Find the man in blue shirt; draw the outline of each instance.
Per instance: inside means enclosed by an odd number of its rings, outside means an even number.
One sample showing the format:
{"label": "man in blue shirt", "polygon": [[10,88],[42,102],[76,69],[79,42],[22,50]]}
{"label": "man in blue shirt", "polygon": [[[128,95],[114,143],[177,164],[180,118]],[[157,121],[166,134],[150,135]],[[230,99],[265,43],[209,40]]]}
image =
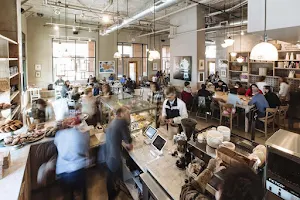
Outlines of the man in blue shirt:
{"label": "man in blue shirt", "polygon": [[251,100],[248,104],[251,105],[255,105],[258,110],[258,117],[260,118],[265,117],[266,113],[266,108],[269,108],[269,104],[264,96],[264,95],[259,93],[259,89],[255,87],[252,87],[252,90],[253,96]]}
{"label": "man in blue shirt", "polygon": [[86,173],[85,169],[88,164],[88,154],[89,150],[90,136],[88,132],[82,132],[75,127],[61,130],[57,132],[55,137],[54,142],[57,148],[58,154],[56,166],[56,174],[60,179],[62,184],[65,188],[65,192],[70,195],[70,199],[74,199],[74,194],[73,194],[75,190],[82,190],[83,199],[87,199],[86,190]]}
{"label": "man in blue shirt", "polygon": [[124,107],[120,107],[116,112],[116,118],[112,121],[107,129],[106,134],[106,142],[105,146],[106,150],[106,162],[108,169],[107,181],[107,185],[108,199],[110,200],[114,200],[118,193],[115,189],[115,184],[117,180],[123,180],[122,165],[121,153],[122,147],[122,141],[124,142],[123,145],[127,150],[132,150],[133,146],[132,144],[132,139],[130,135],[129,125],[130,123],[130,113],[128,109]]}
{"label": "man in blue shirt", "polygon": [[113,74],[110,74],[109,79],[108,77],[109,81],[114,81],[114,78]]}
{"label": "man in blue shirt", "polygon": [[127,79],[126,80],[126,75],[122,75],[124,76],[120,79],[120,82],[123,86],[125,84]]}

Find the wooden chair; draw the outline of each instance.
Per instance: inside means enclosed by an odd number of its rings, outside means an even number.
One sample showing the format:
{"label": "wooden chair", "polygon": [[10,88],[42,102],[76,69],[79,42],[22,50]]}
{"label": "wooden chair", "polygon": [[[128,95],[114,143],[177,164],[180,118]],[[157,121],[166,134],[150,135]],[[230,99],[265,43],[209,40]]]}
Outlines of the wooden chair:
{"label": "wooden chair", "polygon": [[41,90],[41,88],[32,88],[28,91],[30,91],[30,95],[31,103],[32,105],[32,102],[36,100],[41,98],[40,92]]}
{"label": "wooden chair", "polygon": [[275,121],[275,117],[278,110],[277,108],[267,108],[266,111],[266,116],[262,118],[258,118],[257,120],[263,122],[264,124],[264,130],[258,129],[256,127],[256,130],[265,134],[265,138],[267,139],[268,130],[268,126],[271,122],[272,124],[273,132],[275,132],[274,125]]}
{"label": "wooden chair", "polygon": [[[202,119],[205,119],[207,123],[208,116],[207,118],[208,113],[206,107],[206,98],[202,96],[199,96],[198,99],[198,104],[197,108],[196,117],[198,117]],[[203,114],[204,114],[204,117],[200,115]]]}
{"label": "wooden chair", "polygon": [[230,124],[230,129],[232,129],[233,121],[234,118],[237,118],[237,126],[239,126],[239,118],[237,113],[236,112],[234,113],[231,112],[227,114],[223,112],[229,109],[231,110],[235,107],[231,104],[223,103],[224,102],[219,102],[220,110],[220,124],[221,126],[223,117],[228,118],[229,118]]}
{"label": "wooden chair", "polygon": [[279,127],[284,127],[285,129],[285,121],[287,112],[289,108],[289,105],[285,105],[287,106],[280,106],[278,110],[277,115],[276,114],[277,120],[276,120],[277,122]]}

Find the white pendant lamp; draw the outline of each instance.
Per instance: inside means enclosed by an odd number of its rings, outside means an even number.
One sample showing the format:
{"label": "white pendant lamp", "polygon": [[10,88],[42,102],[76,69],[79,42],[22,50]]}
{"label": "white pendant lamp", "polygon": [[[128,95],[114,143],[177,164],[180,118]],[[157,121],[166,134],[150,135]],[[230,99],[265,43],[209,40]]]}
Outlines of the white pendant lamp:
{"label": "white pendant lamp", "polygon": [[149,59],[147,60],[152,61],[158,59],[160,59],[160,53],[156,50],[155,49],[155,8],[156,8],[155,4],[155,0],[154,0],[153,5],[154,3],[153,8],[153,24],[154,28],[153,26],[154,36],[154,43],[153,50],[149,50]]}
{"label": "white pendant lamp", "polygon": [[267,42],[266,25],[266,19],[267,13],[266,15],[267,9],[267,0],[265,0],[265,17],[264,36],[264,42],[262,42],[254,46],[252,50],[251,49],[250,59],[254,60],[273,61],[277,61],[278,59],[278,51],[275,46]]}
{"label": "white pendant lamp", "polygon": [[231,37],[227,37],[229,38],[224,40],[224,41],[227,46],[232,46],[234,43],[234,41]]}
{"label": "white pendant lamp", "polygon": [[231,57],[236,57],[237,53],[236,52],[232,52],[230,53]]}
{"label": "white pendant lamp", "polygon": [[227,48],[228,47],[226,43],[222,43],[221,45],[223,48]]}
{"label": "white pendant lamp", "polygon": [[[121,59],[121,53],[117,50],[118,51],[114,53],[114,58],[117,59]],[[118,27],[119,23],[118,14],[117,16],[117,49],[118,47]],[[118,6],[118,0],[117,3],[117,12],[119,15]]]}
{"label": "white pendant lamp", "polygon": [[242,63],[244,60],[245,59],[241,56],[240,55],[237,59],[238,64],[239,63]]}

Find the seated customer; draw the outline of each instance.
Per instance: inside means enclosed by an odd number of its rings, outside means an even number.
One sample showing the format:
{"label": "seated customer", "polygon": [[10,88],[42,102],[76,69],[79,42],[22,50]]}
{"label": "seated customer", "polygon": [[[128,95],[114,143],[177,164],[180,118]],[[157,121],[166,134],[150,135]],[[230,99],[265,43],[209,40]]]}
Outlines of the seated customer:
{"label": "seated customer", "polygon": [[82,114],[88,114],[89,117],[88,118],[86,121],[88,125],[96,125],[98,121],[97,112],[97,100],[95,96],[93,96],[92,89],[93,88],[86,88],[85,91],[85,95],[82,97],[81,102],[81,110]]}
{"label": "seated customer", "polygon": [[114,77],[113,74],[110,74],[109,78],[107,79],[110,81],[114,81]]}
{"label": "seated customer", "polygon": [[185,102],[188,107],[192,105],[193,98],[192,94],[191,85],[190,87],[190,82],[185,82],[184,84],[184,88],[181,94],[181,97],[184,102]]}
{"label": "seated customer", "polygon": [[71,91],[71,99],[75,101],[78,101],[80,98],[80,94],[78,90],[79,90],[79,87],[73,87],[73,89]]}
{"label": "seated customer", "polygon": [[162,121],[167,123],[170,124],[178,124],[180,127],[181,121],[181,119],[186,118],[188,118],[188,112],[187,114],[186,104],[180,99],[176,97],[176,88],[172,86],[170,87],[168,87],[165,92],[166,98],[166,99],[163,104],[162,113]]}
{"label": "seated customer", "polygon": [[237,89],[235,88],[231,88],[228,95],[227,103],[230,104],[232,104],[235,108],[236,106],[236,104],[242,104],[242,102],[237,94]]}
{"label": "seated customer", "polygon": [[120,79],[120,82],[123,86],[125,84],[127,79],[126,80],[126,75],[122,75],[124,76]]}
{"label": "seated customer", "polygon": [[151,91],[148,94],[147,100],[151,103],[153,104],[157,104],[157,106],[162,105],[162,104],[164,101],[164,96],[162,92],[161,92],[159,87],[157,83],[156,82],[152,82],[150,83],[150,87]]}
{"label": "seated customer", "polygon": [[68,80],[66,80],[64,85],[62,87],[61,91],[61,95],[63,98],[67,98],[68,96],[68,92],[72,89],[70,85],[70,81]]}
{"label": "seated customer", "polygon": [[256,82],[257,87],[258,85],[259,90],[263,91],[265,85],[266,87],[267,83],[265,81],[266,77],[265,76],[261,76],[260,78],[259,76],[259,82]]}
{"label": "seated customer", "polygon": [[241,81],[240,83],[239,81],[235,83],[235,88],[237,88],[237,94],[240,95],[245,95],[246,94],[246,90],[241,83]]}
{"label": "seated customer", "polygon": [[[65,124],[59,124],[58,128],[62,130],[57,131],[55,136],[54,143],[57,148],[58,154],[56,166],[56,173],[59,179],[64,190],[64,194],[69,196],[64,198],[69,199],[74,199],[74,192],[80,190],[83,197],[79,199],[87,199],[86,180],[86,171],[85,169],[88,165],[88,155],[90,147],[90,136],[88,132],[82,133],[75,127],[71,128],[67,128]],[[75,122],[74,126],[75,124],[79,122]]]}
{"label": "seated customer", "polygon": [[269,86],[264,86],[264,89],[265,97],[269,104],[270,108],[275,108],[280,106],[281,104],[281,102],[279,98],[276,94],[271,91],[271,87]]}
{"label": "seated customer", "polygon": [[206,86],[207,85],[203,84],[202,83],[201,88],[202,89],[198,90],[198,96],[206,97],[207,98],[213,95],[212,94],[210,91],[206,90]]}
{"label": "seated customer", "polygon": [[256,86],[252,85],[252,90],[253,96],[251,100],[248,104],[251,105],[255,105],[258,110],[258,117],[260,118],[265,117],[266,113],[266,108],[269,108],[269,105],[266,99],[263,94],[260,93],[258,88]]}
{"label": "seated customer", "polygon": [[252,84],[247,90],[245,96],[250,97],[252,97],[254,95],[252,89],[252,88],[256,88],[260,94],[263,94],[261,90],[259,90],[258,86],[256,84]]}
{"label": "seated customer", "polygon": [[217,84],[216,82],[215,85],[215,89],[216,91],[220,91],[227,92],[228,90],[227,84],[221,80],[218,80]]}

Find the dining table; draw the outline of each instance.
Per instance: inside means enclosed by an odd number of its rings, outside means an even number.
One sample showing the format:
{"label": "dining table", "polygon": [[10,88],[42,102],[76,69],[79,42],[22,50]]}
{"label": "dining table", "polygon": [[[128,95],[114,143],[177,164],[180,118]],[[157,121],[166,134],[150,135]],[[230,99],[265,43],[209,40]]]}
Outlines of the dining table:
{"label": "dining table", "polygon": [[[243,109],[245,112],[245,132],[248,133],[249,131],[249,116],[246,115],[256,106],[252,105],[248,105],[248,104],[251,99],[252,98],[247,97],[244,95],[238,95],[242,102],[242,104],[236,104],[236,107]],[[224,100],[222,101],[227,102],[228,97],[228,93],[226,92],[216,91],[212,97],[216,100]]]}

